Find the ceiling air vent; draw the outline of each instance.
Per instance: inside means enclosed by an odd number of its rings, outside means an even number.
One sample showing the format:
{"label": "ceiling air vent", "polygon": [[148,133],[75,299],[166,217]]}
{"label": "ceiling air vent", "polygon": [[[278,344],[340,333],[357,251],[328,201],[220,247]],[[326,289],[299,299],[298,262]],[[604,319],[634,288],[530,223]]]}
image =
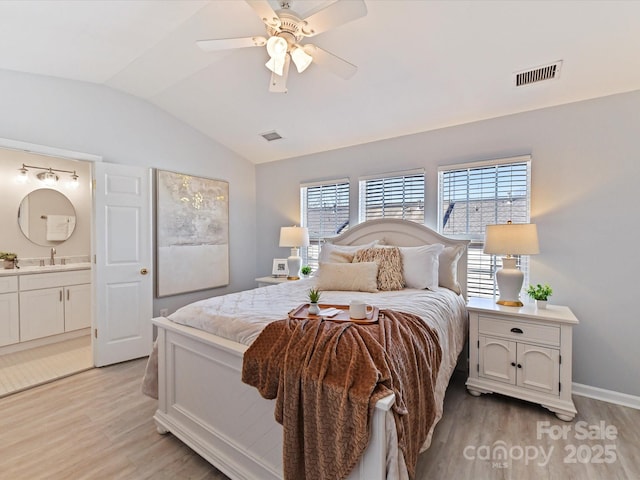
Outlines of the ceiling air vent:
{"label": "ceiling air vent", "polygon": [[282,137],[282,136],[275,131],[270,131],[272,132],[268,132],[260,134],[265,140],[270,141],[278,140],[284,137]]}
{"label": "ceiling air vent", "polygon": [[562,61],[558,61],[554,63],[515,73],[515,86],[521,86],[536,83],[541,81],[554,79],[558,77],[562,63]]}

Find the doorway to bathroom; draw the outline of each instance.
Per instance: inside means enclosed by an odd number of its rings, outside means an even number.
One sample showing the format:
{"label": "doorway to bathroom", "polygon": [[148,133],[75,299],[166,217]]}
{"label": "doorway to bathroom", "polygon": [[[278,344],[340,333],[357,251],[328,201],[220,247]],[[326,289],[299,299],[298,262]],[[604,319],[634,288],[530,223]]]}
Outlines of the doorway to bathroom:
{"label": "doorway to bathroom", "polygon": [[50,152],[37,153],[31,148],[22,148],[0,139],[0,154],[0,175],[4,183],[0,191],[0,215],[5,219],[0,234],[0,251],[15,254],[18,261],[8,265],[4,262],[0,271],[0,397],[61,378],[93,367],[91,332],[92,319],[91,218],[91,162]]}

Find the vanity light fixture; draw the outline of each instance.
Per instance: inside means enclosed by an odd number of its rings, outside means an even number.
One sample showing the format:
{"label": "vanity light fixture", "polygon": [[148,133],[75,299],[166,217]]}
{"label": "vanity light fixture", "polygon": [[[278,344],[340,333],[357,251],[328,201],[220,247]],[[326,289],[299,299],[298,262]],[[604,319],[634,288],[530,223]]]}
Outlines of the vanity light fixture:
{"label": "vanity light fixture", "polygon": [[23,163],[23,167],[19,169],[19,173],[16,178],[16,181],[19,183],[24,184],[28,182],[28,172]]}
{"label": "vanity light fixture", "polygon": [[69,185],[73,187],[77,187],[79,177],[75,171],[65,170],[48,167],[44,167],[22,164],[22,166],[19,170],[18,181],[25,184],[28,180],[28,169],[44,170],[36,174],[37,178],[43,182],[46,186],[53,186],[58,182],[59,176],[54,172],[70,174],[71,179]]}

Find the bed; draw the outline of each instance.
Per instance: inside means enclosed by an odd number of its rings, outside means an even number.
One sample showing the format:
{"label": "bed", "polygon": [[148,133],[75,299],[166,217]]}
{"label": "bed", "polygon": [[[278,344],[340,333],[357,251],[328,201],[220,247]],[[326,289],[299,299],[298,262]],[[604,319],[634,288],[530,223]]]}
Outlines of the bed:
{"label": "bed", "polygon": [[[274,419],[274,402],[261,397],[257,390],[241,382],[243,354],[267,323],[287,317],[288,312],[306,300],[306,293],[316,280],[311,278],[208,299],[182,308],[167,318],[159,317],[152,320],[157,329],[158,394],[159,404],[154,417],[159,433],[170,432],[232,479],[282,479],[282,427]],[[445,390],[466,339],[467,330],[466,295],[467,241],[446,238],[422,225],[402,220],[385,219],[360,223],[332,240],[331,244],[341,246],[370,245],[375,242],[402,247],[416,247],[441,243],[445,249],[440,256],[440,278],[454,284],[448,288],[438,288],[434,291],[407,288],[400,291],[375,293],[324,290],[322,302],[343,305],[356,298],[378,307],[407,311],[428,319],[439,335],[443,353],[436,384],[437,416],[422,450],[428,448],[435,425],[441,416]],[[395,396],[389,395],[376,403],[371,419],[369,445],[348,479],[375,480],[408,478],[403,456],[398,450],[394,419],[390,412]],[[445,316],[424,311],[425,303],[435,303],[448,312]],[[212,316],[226,320],[212,324],[207,318]]]}

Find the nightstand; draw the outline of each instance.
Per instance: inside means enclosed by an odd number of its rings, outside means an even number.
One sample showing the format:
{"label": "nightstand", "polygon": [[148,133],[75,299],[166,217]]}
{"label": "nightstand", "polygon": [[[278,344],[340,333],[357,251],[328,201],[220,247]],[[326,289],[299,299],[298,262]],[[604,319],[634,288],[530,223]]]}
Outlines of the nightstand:
{"label": "nightstand", "polygon": [[270,285],[284,283],[289,281],[293,281],[294,280],[289,280],[285,277],[264,276],[266,277],[259,277],[254,280],[258,283],[258,287],[265,287]]}
{"label": "nightstand", "polygon": [[496,304],[493,299],[471,298],[468,303],[469,323],[470,372],[465,386],[472,395],[479,396],[483,393],[498,393],[537,403],[555,413],[558,418],[564,421],[571,421],[577,413],[572,398],[572,328],[580,322],[567,306],[550,305],[545,309],[537,309],[532,303],[521,307],[508,307]]}

